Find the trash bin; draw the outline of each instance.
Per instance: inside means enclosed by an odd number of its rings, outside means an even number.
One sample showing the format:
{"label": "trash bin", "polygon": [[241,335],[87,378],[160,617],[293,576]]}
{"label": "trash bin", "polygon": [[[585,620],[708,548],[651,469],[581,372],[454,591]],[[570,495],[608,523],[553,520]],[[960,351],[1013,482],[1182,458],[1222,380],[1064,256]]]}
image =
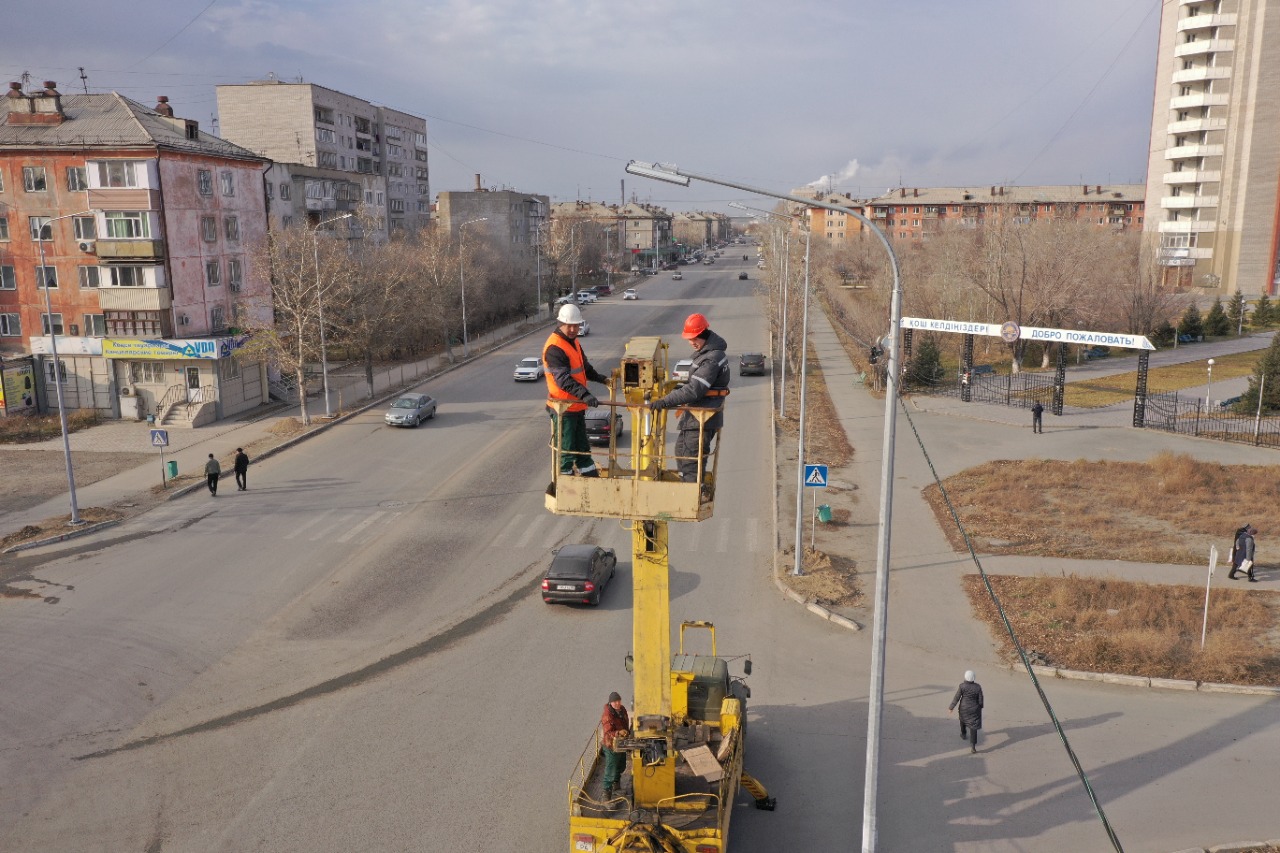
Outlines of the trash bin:
{"label": "trash bin", "polygon": [[817,512],[818,520],[823,523],[829,523],[832,519],[832,511],[830,505],[818,505]]}
{"label": "trash bin", "polygon": [[167,470],[169,479],[175,479],[178,475],[178,462],[171,460],[166,463]]}

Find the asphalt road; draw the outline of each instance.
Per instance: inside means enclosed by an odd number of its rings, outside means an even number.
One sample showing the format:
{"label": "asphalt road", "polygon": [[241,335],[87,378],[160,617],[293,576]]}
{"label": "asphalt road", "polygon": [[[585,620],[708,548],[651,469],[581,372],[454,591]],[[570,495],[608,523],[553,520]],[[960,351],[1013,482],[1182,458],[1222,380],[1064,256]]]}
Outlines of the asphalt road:
{"label": "asphalt road", "polygon": [[[538,336],[421,386],[442,402],[437,418],[416,430],[393,430],[373,411],[253,468],[249,492],[225,483],[216,499],[199,491],[102,535],[26,557],[50,603],[0,602],[0,677],[7,686],[0,729],[0,845],[3,850],[555,850],[566,846],[567,780],[611,689],[631,696],[622,662],[630,643],[629,535],[616,523],[553,517],[540,504],[550,469],[543,385],[512,383],[513,363],[541,348]],[[716,518],[698,525],[672,525],[672,618],[712,620],[719,627],[721,654],[754,656],[750,766],[786,807],[770,815],[743,806],[735,819],[736,851],[765,851],[847,837],[857,819],[830,820],[834,788],[814,796],[811,783],[852,781],[861,747],[849,735],[852,636],[780,603],[770,581],[772,497],[767,378],[734,378]],[[762,313],[738,261],[646,279],[635,303],[616,296],[585,309],[594,331],[584,342],[590,360],[607,372],[633,334],[663,334],[683,356],[678,331],[687,312],[703,310],[736,352],[767,349]],[[618,549],[621,569],[598,610],[543,605],[535,589],[552,547],[590,540]]]}

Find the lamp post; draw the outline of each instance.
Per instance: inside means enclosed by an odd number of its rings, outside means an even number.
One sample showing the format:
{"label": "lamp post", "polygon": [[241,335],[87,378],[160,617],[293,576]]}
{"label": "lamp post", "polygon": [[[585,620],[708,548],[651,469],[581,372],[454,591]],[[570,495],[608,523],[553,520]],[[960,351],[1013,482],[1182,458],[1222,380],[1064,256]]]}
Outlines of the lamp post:
{"label": "lamp post", "polygon": [[44,280],[44,296],[53,363],[53,371],[63,447],[66,475],[68,484],[71,510],[69,523],[75,526],[82,523],[79,513],[73,467],[69,442],[69,435],[60,363],[54,326],[44,245],[47,229],[48,239],[52,241],[52,224],[58,221],[83,215],[97,215],[95,209],[52,218],[40,227],[38,244],[40,259],[40,275]]}
{"label": "lamp post", "polygon": [[464,358],[469,358],[469,346],[466,315],[465,288],[465,271],[464,230],[467,225],[487,221],[487,217],[480,217],[462,223],[459,227],[459,250],[460,272],[461,299],[463,334]]}
{"label": "lamp post", "polygon": [[1208,380],[1206,388],[1206,394],[1205,401],[1206,411],[1208,411],[1210,406],[1210,395],[1212,379],[1212,371],[1215,361],[1212,357],[1207,360]]}
{"label": "lamp post", "polygon": [[[331,418],[330,398],[327,365],[327,354],[325,328],[323,313],[323,292],[318,253],[318,231],[322,226],[353,217],[353,213],[346,213],[329,219],[317,222],[313,229],[313,254],[315,266],[318,312],[321,363],[322,371],[322,383],[326,418]],[[305,398],[305,388],[303,394]]]}

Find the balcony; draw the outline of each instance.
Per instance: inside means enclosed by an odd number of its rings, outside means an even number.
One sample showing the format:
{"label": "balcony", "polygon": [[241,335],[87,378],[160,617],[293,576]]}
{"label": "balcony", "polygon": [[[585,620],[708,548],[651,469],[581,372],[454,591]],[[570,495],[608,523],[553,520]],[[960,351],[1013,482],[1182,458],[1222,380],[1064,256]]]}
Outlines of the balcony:
{"label": "balcony", "polygon": [[159,210],[161,206],[159,190],[140,188],[92,188],[87,191],[87,208],[98,210]]}
{"label": "balcony", "polygon": [[1234,40],[1226,39],[1208,39],[1182,44],[1175,47],[1174,57],[1185,57],[1203,55],[1213,53],[1224,53],[1234,51]]}
{"label": "balcony", "polygon": [[1173,83],[1178,84],[1219,80],[1225,80],[1231,78],[1231,68],[1227,66],[1202,66],[1194,68],[1177,71],[1171,77]]}
{"label": "balcony", "polygon": [[1171,98],[1169,106],[1173,110],[1193,108],[1204,108],[1218,106],[1226,106],[1229,102],[1228,94],[1208,93],[1197,93],[1183,96],[1176,96]]}
{"label": "balcony", "polygon": [[1172,122],[1167,127],[1167,132],[1171,135],[1194,132],[1225,130],[1228,121],[1224,118],[1206,118],[1202,117]]}
{"label": "balcony", "polygon": [[1164,159],[1169,160],[1210,157],[1222,157],[1225,146],[1218,144],[1193,144],[1165,149]]}
{"label": "balcony", "polygon": [[164,256],[164,241],[135,239],[131,240],[113,239],[100,239],[95,242],[95,250],[98,257],[105,261],[120,260],[132,261],[143,260],[162,260]]}
{"label": "balcony", "polygon": [[1182,18],[1177,23],[1177,31],[1182,32],[1193,31],[1228,26],[1236,26],[1237,16],[1233,12],[1224,14],[1203,14]]}
{"label": "balcony", "polygon": [[1198,195],[1165,196],[1159,201],[1162,209],[1184,209],[1217,208],[1219,204],[1219,196]]}
{"label": "balcony", "polygon": [[1210,221],[1179,220],[1181,221],[1168,221],[1158,223],[1158,233],[1199,233],[1212,232],[1216,230],[1216,222]]}
{"label": "balcony", "polygon": [[115,287],[99,288],[99,305],[102,310],[123,311],[168,311],[172,305],[170,288],[132,287],[125,288]]}
{"label": "balcony", "polygon": [[1184,170],[1186,171],[1165,173],[1162,177],[1162,182],[1167,185],[1176,185],[1194,183],[1218,183],[1221,179],[1221,172],[1214,171]]}

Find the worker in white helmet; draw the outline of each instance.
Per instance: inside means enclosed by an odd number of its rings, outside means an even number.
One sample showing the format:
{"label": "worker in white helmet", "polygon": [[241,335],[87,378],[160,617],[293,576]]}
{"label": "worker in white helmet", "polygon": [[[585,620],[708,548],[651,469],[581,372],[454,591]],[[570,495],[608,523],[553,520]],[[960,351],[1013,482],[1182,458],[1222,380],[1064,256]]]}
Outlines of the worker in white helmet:
{"label": "worker in white helmet", "polygon": [[607,384],[610,379],[594,369],[587,359],[577,336],[584,320],[577,305],[567,304],[562,306],[557,316],[558,325],[548,338],[542,355],[549,397],[553,400],[569,401],[569,406],[562,417],[548,405],[553,427],[553,440],[559,447],[559,470],[561,475],[572,475],[576,466],[579,477],[599,477],[599,471],[591,456],[584,416],[585,409],[599,406],[599,401],[587,388],[588,381]]}

